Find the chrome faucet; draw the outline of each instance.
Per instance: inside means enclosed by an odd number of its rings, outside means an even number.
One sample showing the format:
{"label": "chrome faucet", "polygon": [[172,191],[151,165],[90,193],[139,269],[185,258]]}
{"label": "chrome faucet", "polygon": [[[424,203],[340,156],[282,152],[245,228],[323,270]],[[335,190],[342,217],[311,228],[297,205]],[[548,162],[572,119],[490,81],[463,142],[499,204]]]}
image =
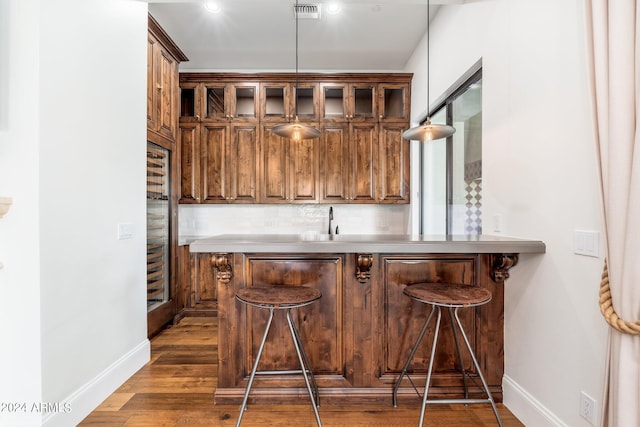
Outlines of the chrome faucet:
{"label": "chrome faucet", "polygon": [[334,208],[330,207],[329,212],[329,219],[328,234],[331,235],[332,233],[332,228],[331,223],[333,219],[333,209]]}

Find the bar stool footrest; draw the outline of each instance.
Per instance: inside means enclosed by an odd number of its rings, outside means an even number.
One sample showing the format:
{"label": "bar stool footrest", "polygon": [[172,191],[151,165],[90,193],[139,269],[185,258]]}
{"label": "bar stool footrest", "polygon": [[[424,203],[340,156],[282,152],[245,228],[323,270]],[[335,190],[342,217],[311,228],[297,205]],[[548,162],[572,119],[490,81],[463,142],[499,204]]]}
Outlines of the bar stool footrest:
{"label": "bar stool footrest", "polygon": [[490,404],[493,402],[489,399],[435,399],[431,400],[427,400],[425,404],[477,404],[486,403]]}

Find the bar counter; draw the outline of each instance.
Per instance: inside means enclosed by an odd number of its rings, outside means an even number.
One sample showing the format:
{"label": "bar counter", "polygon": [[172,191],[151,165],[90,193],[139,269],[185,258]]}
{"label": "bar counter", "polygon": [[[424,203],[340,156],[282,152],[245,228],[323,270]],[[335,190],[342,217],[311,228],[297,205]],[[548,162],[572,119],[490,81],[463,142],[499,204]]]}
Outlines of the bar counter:
{"label": "bar counter", "polygon": [[[290,285],[316,287],[323,293],[318,302],[292,312],[319,386],[322,404],[371,403],[390,404],[393,385],[428,313],[425,304],[416,304],[403,294],[404,287],[423,282],[447,282],[467,286],[479,286],[490,290],[493,296],[491,303],[463,311],[461,318],[495,400],[502,401],[503,352],[503,285],[522,253],[539,254],[546,252],[542,241],[493,236],[325,235],[304,233],[299,235],[223,235],[194,240],[189,245],[190,252],[207,258],[217,285],[218,311],[218,381],[214,401],[221,404],[239,404],[266,321],[265,311],[246,307],[235,300],[236,291],[245,287],[272,285]],[[429,397],[456,398],[462,396],[463,390],[453,337],[444,332],[439,340]],[[252,393],[252,401],[293,403],[306,397],[306,389],[301,377],[283,376],[257,378]],[[296,369],[297,358],[284,321],[276,318],[261,360],[261,370]],[[416,353],[410,376],[418,387],[423,387],[429,359],[429,349],[427,344]],[[408,380],[399,390],[398,400],[419,400]],[[472,377],[477,376],[469,358],[465,355],[465,368]],[[449,319],[445,315],[443,321],[446,332]],[[471,386],[471,395],[478,394],[479,390]],[[432,342],[428,335],[424,343]]]}
{"label": "bar counter", "polygon": [[341,234],[337,235],[303,233],[299,234],[266,234],[262,235],[234,234],[221,235],[193,240],[190,245],[190,252],[246,252],[285,253],[356,253],[360,252],[391,253],[541,253],[545,251],[545,244],[540,241],[499,236],[481,235],[472,236],[456,235],[359,235]]}

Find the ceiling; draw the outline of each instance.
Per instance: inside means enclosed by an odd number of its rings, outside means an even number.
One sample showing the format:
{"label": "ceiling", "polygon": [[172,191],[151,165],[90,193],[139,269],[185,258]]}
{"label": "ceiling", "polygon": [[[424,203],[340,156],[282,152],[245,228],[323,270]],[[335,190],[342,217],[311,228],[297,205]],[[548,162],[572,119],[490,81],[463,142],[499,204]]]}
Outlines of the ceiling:
{"label": "ceiling", "polygon": [[[218,14],[205,11],[202,1],[172,1],[157,0],[149,2],[149,11],[190,60],[180,65],[181,71],[194,70],[229,71],[293,71],[296,64],[295,47],[296,27],[293,9],[296,0],[216,0],[222,9]],[[299,19],[298,67],[300,72],[311,71],[401,71],[426,31],[427,0],[341,0],[341,13],[333,14],[327,12],[328,1],[299,0],[299,4],[320,4],[320,19]],[[440,5],[465,3],[465,0],[431,0],[431,19],[435,16]]]}

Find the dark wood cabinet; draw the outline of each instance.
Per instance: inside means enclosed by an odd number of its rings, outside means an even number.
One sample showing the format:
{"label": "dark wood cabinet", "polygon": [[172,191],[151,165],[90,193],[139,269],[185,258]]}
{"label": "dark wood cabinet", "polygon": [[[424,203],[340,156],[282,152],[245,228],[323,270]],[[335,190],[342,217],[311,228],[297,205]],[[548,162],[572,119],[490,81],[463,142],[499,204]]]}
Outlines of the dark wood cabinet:
{"label": "dark wood cabinet", "polygon": [[[180,153],[192,154],[199,149],[199,160],[184,157],[180,163],[183,169],[181,203],[386,203],[397,204],[409,202],[409,142],[402,139],[402,133],[409,125],[411,74],[302,74],[296,91],[294,74],[278,73],[251,74],[221,73],[182,73],[180,77],[181,95],[181,130],[189,134],[180,137],[180,143],[188,145]],[[323,133],[318,139],[295,142],[272,133],[273,126],[293,120],[296,114],[296,101],[299,121],[322,129]],[[194,122],[202,125],[197,129],[190,127]]]}
{"label": "dark wood cabinet", "polygon": [[262,136],[260,180],[260,203],[289,203],[314,202],[318,200],[318,151],[318,139],[311,139],[296,141],[275,134],[271,131],[273,126],[267,125],[262,127]]}
{"label": "dark wood cabinet", "polygon": [[180,203],[257,203],[258,128],[256,123],[238,121],[231,123],[204,123],[184,122],[180,124],[180,149],[181,181]]}
{"label": "dark wood cabinet", "polygon": [[217,310],[218,304],[218,282],[212,259],[212,254],[202,253],[190,253],[188,245],[179,246],[178,255],[178,291],[176,297],[177,307],[178,309],[176,319],[192,315],[201,316],[209,316],[214,315]]}
{"label": "dark wood cabinet", "polygon": [[377,171],[379,159],[378,140],[378,123],[358,122],[350,123],[324,125],[321,137],[321,203],[376,203],[377,185]]}
{"label": "dark wood cabinet", "polygon": [[297,89],[294,83],[279,81],[260,83],[260,120],[264,123],[285,123],[294,120],[297,114],[300,121],[307,122],[316,122],[319,118],[319,106],[318,83],[308,82],[300,83]]}
{"label": "dark wood cabinet", "polygon": [[321,119],[324,123],[373,121],[374,123],[378,121],[377,84],[374,80],[369,82],[324,82],[320,84],[321,92]]}
{"label": "dark wood cabinet", "polygon": [[410,145],[409,141],[402,138],[402,135],[407,128],[405,122],[389,122],[379,124],[380,128],[378,144],[377,181],[378,189],[377,187],[376,196],[378,203],[388,203],[393,204],[408,203],[410,199]]}
{"label": "dark wood cabinet", "polygon": [[147,186],[146,207],[147,215],[146,228],[147,250],[147,336],[153,336],[172,320],[177,312],[176,295],[177,208],[180,170],[176,140],[178,133],[179,82],[178,64],[188,59],[155,20],[149,14],[148,19],[147,81]]}
{"label": "dark wood cabinet", "polygon": [[202,124],[201,137],[201,159],[200,170],[202,174],[202,203],[253,203],[257,202],[256,185],[258,152],[257,141],[257,123],[235,123],[233,124]]}
{"label": "dark wood cabinet", "polygon": [[[149,24],[147,54],[147,122],[148,138],[157,144],[157,137],[163,138],[170,142],[175,143],[177,137],[178,129],[179,89],[178,83],[179,79],[178,65],[182,61],[188,60],[152,17],[149,17]],[[155,138],[150,135],[155,134]]]}
{"label": "dark wood cabinet", "polygon": [[179,142],[178,147],[180,167],[180,186],[179,203],[200,203],[200,198],[201,185],[199,180],[200,174],[200,124],[191,122],[185,123],[181,122],[179,126]]}

